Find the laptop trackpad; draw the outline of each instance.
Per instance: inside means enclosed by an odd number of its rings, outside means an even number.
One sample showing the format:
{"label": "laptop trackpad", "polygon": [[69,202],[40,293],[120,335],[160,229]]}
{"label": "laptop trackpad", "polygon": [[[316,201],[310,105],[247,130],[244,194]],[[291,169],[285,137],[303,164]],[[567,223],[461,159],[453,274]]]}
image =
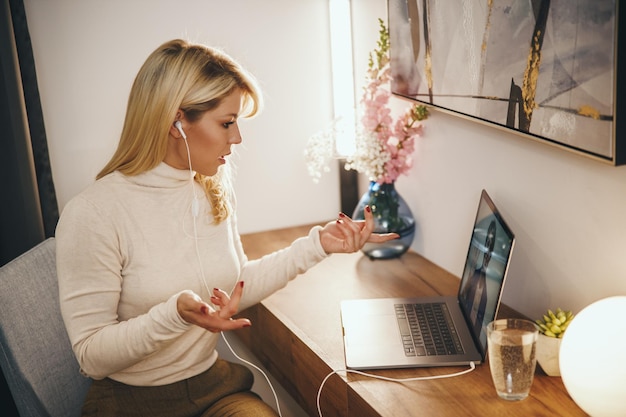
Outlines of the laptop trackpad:
{"label": "laptop trackpad", "polygon": [[345,327],[346,344],[349,346],[359,346],[366,347],[373,350],[383,347],[396,347],[401,346],[401,339],[395,314],[388,315],[366,316],[361,316],[358,321],[354,321]]}

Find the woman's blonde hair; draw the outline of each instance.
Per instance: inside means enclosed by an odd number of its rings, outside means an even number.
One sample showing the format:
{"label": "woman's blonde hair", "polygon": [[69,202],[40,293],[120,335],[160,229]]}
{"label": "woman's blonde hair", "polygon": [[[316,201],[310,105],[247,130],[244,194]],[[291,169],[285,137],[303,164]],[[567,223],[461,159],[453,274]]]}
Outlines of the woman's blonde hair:
{"label": "woman's blonde hair", "polygon": [[[243,99],[241,117],[252,117],[260,110],[262,103],[261,93],[253,76],[243,69],[237,62],[221,51],[199,44],[193,44],[184,40],[177,39],[165,43],[151,53],[137,74],[129,96],[126,115],[120,140],[114,155],[98,175],[97,179],[115,171],[131,176],[151,170],[165,159],[168,142],[169,131],[179,109],[183,111],[187,120],[193,122],[199,119],[203,113],[217,107],[223,99],[236,89],[240,89]],[[197,173],[195,179],[204,187],[207,197],[211,203],[213,215],[216,223],[223,221],[230,213],[229,195],[231,191],[228,175],[220,168],[215,176],[209,177]]]}

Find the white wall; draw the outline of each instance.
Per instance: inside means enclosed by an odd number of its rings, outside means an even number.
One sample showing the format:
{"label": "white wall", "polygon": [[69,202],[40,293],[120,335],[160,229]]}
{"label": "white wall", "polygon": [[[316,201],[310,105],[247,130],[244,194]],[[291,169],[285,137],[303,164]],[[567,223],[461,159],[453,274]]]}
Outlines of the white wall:
{"label": "white wall", "polygon": [[[461,274],[480,192],[483,187],[488,191],[516,234],[517,242],[503,298],[505,302],[523,313],[537,318],[548,308],[560,307],[578,311],[593,301],[612,295],[626,294],[626,166],[615,167],[473,121],[435,111],[425,123],[425,133],[418,143],[415,166],[409,176],[398,179],[397,188],[410,205],[418,223],[418,232],[412,248],[458,276]],[[365,33],[368,23],[370,32],[374,32],[375,18],[386,15],[386,0],[359,0],[352,8],[361,9],[356,15],[355,32],[360,49],[355,51],[355,61],[364,67],[369,49],[375,44],[377,33]],[[396,106],[409,104],[396,98]]]}
{"label": "white wall", "polygon": [[24,0],[34,51],[53,172],[60,208],[72,197],[89,184],[113,153],[121,131],[129,90],[137,71],[150,52],[162,43],[173,38],[182,37],[222,48],[256,75],[265,91],[266,109],[258,118],[240,122],[244,142],[234,160],[238,168],[236,189],[241,209],[239,215],[241,233],[315,222],[336,217],[339,208],[337,168],[319,184],[313,184],[306,170],[303,152],[308,137],[329,123],[332,118],[328,16],[328,0],[289,1],[285,0],[237,0],[233,1],[209,0],[113,0],[104,2],[95,0]]}
{"label": "white wall", "polygon": [[[332,116],[326,0],[149,1],[25,0],[34,49],[55,181],[61,206],[88,183],[111,154],[120,131],[127,94],[134,74],[149,52],[166,39],[187,34],[198,40],[223,47],[259,76],[267,94],[267,109],[259,118],[242,124],[246,146],[240,150],[238,188],[242,233],[334,218],[339,206],[335,171],[324,177],[322,184],[314,185],[307,175],[302,154],[308,136],[325,127]],[[485,187],[516,232],[518,240],[503,301],[532,317],[557,306],[577,311],[599,298],[626,292],[626,167],[613,167],[485,125],[434,111],[416,150],[417,163],[409,176],[399,179],[397,187],[410,204],[420,225],[413,248],[453,273],[460,275],[480,190]],[[377,42],[377,17],[386,18],[386,0],[354,0],[352,5],[356,80],[361,88],[369,52]]]}

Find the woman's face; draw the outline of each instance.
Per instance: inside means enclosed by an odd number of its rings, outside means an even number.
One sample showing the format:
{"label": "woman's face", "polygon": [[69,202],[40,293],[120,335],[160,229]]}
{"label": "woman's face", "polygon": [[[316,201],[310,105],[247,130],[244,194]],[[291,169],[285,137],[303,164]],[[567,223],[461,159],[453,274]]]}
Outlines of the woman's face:
{"label": "woman's face", "polygon": [[[182,128],[186,135],[191,159],[191,169],[207,176],[212,176],[216,174],[219,166],[226,163],[226,156],[231,155],[232,145],[241,143],[242,140],[237,122],[238,115],[241,109],[241,102],[242,96],[240,90],[235,90],[223,99],[219,106],[212,110],[206,112],[196,121],[191,123],[183,116],[180,120],[182,124]],[[175,126],[170,129],[170,140],[164,162],[177,169],[190,169],[184,139]]]}

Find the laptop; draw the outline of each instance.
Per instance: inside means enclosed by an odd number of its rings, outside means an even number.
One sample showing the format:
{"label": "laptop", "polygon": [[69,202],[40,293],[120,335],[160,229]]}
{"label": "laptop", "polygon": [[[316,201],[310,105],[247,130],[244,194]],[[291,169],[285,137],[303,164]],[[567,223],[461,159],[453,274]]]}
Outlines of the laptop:
{"label": "laptop", "polygon": [[372,369],[469,365],[470,361],[478,364],[484,361],[487,348],[486,325],[496,317],[515,241],[515,237],[486,191],[482,190],[465,263],[457,296],[440,296],[343,300],[340,306],[346,365],[348,369],[363,370]]}

